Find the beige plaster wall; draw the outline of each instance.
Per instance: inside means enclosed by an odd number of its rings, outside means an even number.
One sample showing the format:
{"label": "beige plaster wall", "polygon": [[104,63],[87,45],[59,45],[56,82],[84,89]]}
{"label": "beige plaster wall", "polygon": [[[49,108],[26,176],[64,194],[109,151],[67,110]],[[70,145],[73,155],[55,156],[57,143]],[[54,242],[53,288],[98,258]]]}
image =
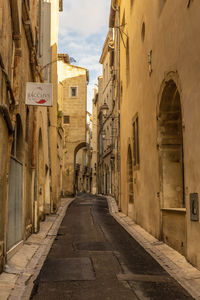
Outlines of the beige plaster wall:
{"label": "beige plaster wall", "polygon": [[[159,175],[159,159],[157,133],[158,126],[157,117],[162,84],[171,77],[177,85],[180,95],[182,108],[185,177],[187,240],[184,245],[187,258],[194,264],[200,267],[199,256],[200,242],[199,238],[200,222],[190,222],[189,194],[195,192],[200,193],[199,179],[200,173],[199,169],[200,161],[199,147],[200,133],[198,129],[199,125],[199,82],[200,78],[199,63],[200,42],[198,38],[200,31],[199,23],[200,3],[194,0],[187,9],[187,3],[181,0],[173,1],[166,1],[164,6],[160,6],[161,2],[156,0],[152,1],[143,0],[134,2],[132,8],[126,0],[121,0],[120,14],[122,23],[126,24],[123,29],[129,38],[128,43],[125,35],[123,35],[127,48],[124,47],[122,41],[120,50],[121,70],[121,158],[121,172],[122,210],[127,214],[127,153],[128,145],[132,139],[132,119],[138,112],[139,122],[140,169],[133,171],[135,198],[133,212],[133,219],[148,231],[157,237],[161,237],[161,191]],[[148,54],[152,49],[152,75],[149,74]],[[141,35],[143,21],[145,25],[145,34],[144,41]]]}

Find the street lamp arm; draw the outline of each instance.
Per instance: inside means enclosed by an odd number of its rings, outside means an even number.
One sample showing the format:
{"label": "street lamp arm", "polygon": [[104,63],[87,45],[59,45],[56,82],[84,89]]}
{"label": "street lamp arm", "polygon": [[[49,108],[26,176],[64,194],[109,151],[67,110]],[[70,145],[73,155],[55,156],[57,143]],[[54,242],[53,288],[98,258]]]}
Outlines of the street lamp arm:
{"label": "street lamp arm", "polygon": [[48,63],[44,66],[41,68],[41,71],[50,65],[60,60],[61,60],[61,58],[57,58],[57,59],[52,61]]}

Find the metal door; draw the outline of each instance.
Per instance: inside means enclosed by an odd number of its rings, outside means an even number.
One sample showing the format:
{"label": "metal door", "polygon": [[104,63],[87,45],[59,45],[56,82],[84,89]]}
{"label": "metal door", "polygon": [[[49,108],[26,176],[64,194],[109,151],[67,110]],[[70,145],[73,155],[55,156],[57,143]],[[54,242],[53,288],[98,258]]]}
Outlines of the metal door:
{"label": "metal door", "polygon": [[23,167],[21,163],[14,158],[12,157],[10,161],[9,182],[8,206],[8,215],[7,236],[7,251],[9,250],[19,242],[22,240],[22,181]]}

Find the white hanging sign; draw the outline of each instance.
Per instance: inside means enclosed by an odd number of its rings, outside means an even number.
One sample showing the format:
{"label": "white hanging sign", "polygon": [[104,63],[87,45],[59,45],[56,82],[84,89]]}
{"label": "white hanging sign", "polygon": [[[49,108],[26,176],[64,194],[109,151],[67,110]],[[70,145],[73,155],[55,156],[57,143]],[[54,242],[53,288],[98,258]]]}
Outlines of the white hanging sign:
{"label": "white hanging sign", "polygon": [[53,105],[52,92],[53,88],[51,83],[47,83],[31,82],[27,82],[26,85],[26,103],[27,105],[42,106],[51,106]]}

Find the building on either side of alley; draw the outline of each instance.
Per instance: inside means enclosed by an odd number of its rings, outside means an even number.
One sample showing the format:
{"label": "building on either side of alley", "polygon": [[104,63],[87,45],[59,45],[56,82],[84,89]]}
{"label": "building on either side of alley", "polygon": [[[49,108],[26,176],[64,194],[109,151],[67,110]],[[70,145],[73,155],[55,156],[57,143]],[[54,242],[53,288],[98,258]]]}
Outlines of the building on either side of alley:
{"label": "building on either side of alley", "polygon": [[119,152],[119,124],[120,120],[119,107],[118,84],[117,86],[118,79],[116,70],[119,66],[117,57],[115,57],[115,40],[113,40],[113,31],[111,27],[109,31],[104,44],[100,60],[103,71],[103,76],[98,78],[98,94],[97,101],[98,129],[98,168],[97,177],[99,193],[113,195],[119,204],[120,195],[119,192],[120,191],[119,184],[120,167]]}
{"label": "building on either side of alley", "polygon": [[[0,8],[0,23],[4,25],[0,29],[0,91],[2,96],[0,100],[0,137],[2,142],[0,146],[0,257],[0,273],[8,258],[21,246],[23,242],[31,233],[39,231],[40,221],[45,219],[45,215],[57,208],[57,200],[60,192],[58,187],[55,198],[53,184],[56,172],[57,163],[53,169],[54,159],[57,154],[57,144],[56,147],[56,154],[50,154],[49,131],[49,123],[53,124],[57,127],[57,112],[56,83],[53,98],[56,109],[55,125],[46,107],[25,105],[26,82],[50,82],[51,75],[56,76],[55,70],[46,68],[46,65],[52,65],[56,50],[59,12],[62,6],[62,1],[53,0],[49,1],[5,1],[1,1]],[[54,25],[50,26],[51,21]],[[53,196],[53,204],[51,200]]]}
{"label": "building on either side of alley", "polygon": [[[109,118],[112,102],[114,99],[118,105],[116,112],[118,120],[117,135],[120,139],[120,145],[117,149],[117,155],[120,159],[119,202],[119,208],[133,220],[151,234],[164,242],[185,256],[189,262],[200,268],[200,215],[199,205],[200,183],[199,122],[199,90],[200,71],[199,64],[200,41],[199,37],[200,33],[199,21],[200,5],[198,1],[149,1],[140,1],[112,0],[111,4],[109,25],[113,32],[113,42],[107,40],[104,45],[101,61],[105,67],[103,74],[103,89],[99,83],[99,99],[98,114],[99,118],[98,141],[99,146],[98,185],[98,192],[109,194],[114,190],[110,186],[110,171],[106,157],[108,150],[102,138],[102,130],[105,129],[105,139],[109,141],[110,131]],[[106,55],[114,47],[114,68],[106,62]],[[110,82],[109,77],[113,71],[113,97],[109,103]],[[101,114],[107,108],[107,114]],[[109,109],[104,106],[105,101]]]}

